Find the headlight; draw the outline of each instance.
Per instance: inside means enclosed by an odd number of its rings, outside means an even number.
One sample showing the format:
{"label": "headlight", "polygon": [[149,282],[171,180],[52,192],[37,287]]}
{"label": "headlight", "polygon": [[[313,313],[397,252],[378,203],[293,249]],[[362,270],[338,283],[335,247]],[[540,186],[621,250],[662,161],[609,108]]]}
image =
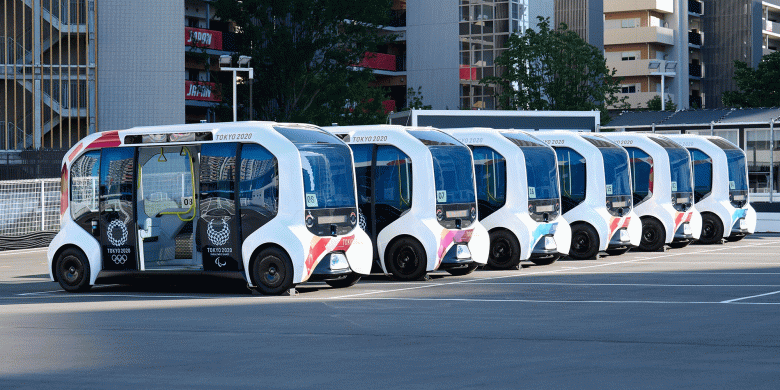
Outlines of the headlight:
{"label": "headlight", "polygon": [[306,226],[310,228],[311,227],[314,225],[314,218],[312,215],[308,215],[305,220]]}
{"label": "headlight", "polygon": [[630,241],[630,237],[628,231],[625,229],[621,229],[619,232],[619,237],[621,242],[628,241]]}
{"label": "headlight", "polygon": [[476,220],[477,216],[477,211],[475,207],[472,207],[470,211],[471,219]]}
{"label": "headlight", "polygon": [[436,212],[436,216],[437,220],[441,221],[443,219],[444,215],[442,209],[437,209]]}
{"label": "headlight", "polygon": [[354,226],[357,222],[357,216],[355,212],[352,212],[350,215],[350,223]]}

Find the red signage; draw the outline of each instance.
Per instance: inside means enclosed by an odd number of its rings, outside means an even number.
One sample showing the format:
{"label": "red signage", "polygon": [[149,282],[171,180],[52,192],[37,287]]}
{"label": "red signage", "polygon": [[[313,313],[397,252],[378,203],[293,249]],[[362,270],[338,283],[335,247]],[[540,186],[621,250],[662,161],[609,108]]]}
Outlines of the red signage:
{"label": "red signage", "polygon": [[211,49],[218,50],[222,50],[222,32],[197,28],[185,27],[185,46],[191,46]]}
{"label": "red signage", "polygon": [[203,82],[185,81],[185,100],[193,100],[217,102],[221,101],[220,97],[216,93],[216,87],[214,83],[208,82]]}

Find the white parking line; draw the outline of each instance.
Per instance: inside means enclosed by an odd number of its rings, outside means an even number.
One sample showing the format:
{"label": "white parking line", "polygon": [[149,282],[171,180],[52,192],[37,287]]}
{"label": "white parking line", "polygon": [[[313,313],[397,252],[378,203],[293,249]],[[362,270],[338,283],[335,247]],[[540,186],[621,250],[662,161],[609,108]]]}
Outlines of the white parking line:
{"label": "white parking line", "polygon": [[652,256],[644,258],[621,261],[589,265],[570,269],[556,269],[532,272],[522,272],[517,274],[457,281],[442,283],[435,283],[412,287],[379,291],[375,291],[344,295],[328,298],[325,299],[343,299],[360,297],[384,293],[391,293],[443,286],[462,284],[485,281],[532,275],[559,273],[565,271],[588,269],[607,266],[633,263],[650,259],[655,259],[668,257],[694,255],[731,249],[753,247],[773,243],[777,243],[777,241],[766,241],[768,242],[732,247],[724,247],[706,250],[691,252],[682,252],[666,253],[656,256]]}
{"label": "white parking line", "polygon": [[780,285],[738,285],[708,284],[704,285],[700,284],[661,284],[639,283],[568,283],[546,282],[472,282],[471,285],[542,285],[565,286],[619,286],[656,287],[780,287]]}
{"label": "white parking line", "polygon": [[33,253],[43,253],[48,251],[48,248],[38,248],[40,249],[24,250],[23,250],[0,251],[0,256],[4,256],[15,255]]}
{"label": "white parking line", "polygon": [[760,297],[777,294],[780,293],[780,291],[775,291],[773,292],[745,297],[744,297],[723,301],[720,303],[730,303],[744,300],[754,298]]}
{"label": "white parking line", "polygon": [[[723,304],[729,302],[705,301],[644,301],[628,300],[624,301],[616,300],[543,300],[521,299],[491,299],[469,298],[413,298],[391,297],[366,297],[355,299],[360,300],[386,300],[409,301],[440,301],[445,302],[449,301],[466,302],[476,302],[487,303],[491,302],[498,303],[543,303],[566,304],[669,304],[710,305]],[[780,305],[780,302],[736,302],[733,304],[776,305]]]}

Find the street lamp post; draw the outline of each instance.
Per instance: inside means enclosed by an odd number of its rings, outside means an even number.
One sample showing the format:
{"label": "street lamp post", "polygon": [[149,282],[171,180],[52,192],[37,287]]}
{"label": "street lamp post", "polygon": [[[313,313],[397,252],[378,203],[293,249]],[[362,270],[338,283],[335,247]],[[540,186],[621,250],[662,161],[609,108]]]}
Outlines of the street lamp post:
{"label": "street lamp post", "polygon": [[650,75],[661,75],[661,105],[662,111],[665,111],[665,77],[672,77],[676,75],[676,68],[677,62],[675,61],[657,60],[653,60],[648,63],[648,69],[657,69],[658,71],[650,73]]}
{"label": "street lamp post", "polygon": [[[232,71],[233,87],[233,121],[237,122],[237,72],[248,72],[248,79],[253,81],[253,68],[249,64],[252,57],[240,55],[237,62],[238,67],[231,67],[232,63],[232,57],[228,55],[221,55],[219,62],[221,71]],[[251,91],[252,85],[252,81],[249,82],[250,88],[250,119],[252,119],[252,95]]]}

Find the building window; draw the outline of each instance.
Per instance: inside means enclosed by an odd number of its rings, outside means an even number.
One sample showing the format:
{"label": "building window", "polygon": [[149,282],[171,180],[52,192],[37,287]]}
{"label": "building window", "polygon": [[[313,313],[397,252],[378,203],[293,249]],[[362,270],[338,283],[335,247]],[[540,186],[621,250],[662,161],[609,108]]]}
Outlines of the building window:
{"label": "building window", "polygon": [[621,93],[636,93],[636,86],[634,85],[625,85],[621,86]]}
{"label": "building window", "polygon": [[623,52],[622,55],[622,61],[631,61],[635,60],[640,59],[641,56],[639,51],[632,51],[630,52]]}
{"label": "building window", "polygon": [[624,28],[632,28],[639,27],[640,25],[640,19],[638,18],[632,18],[628,19],[623,19],[621,22],[621,27]]}

